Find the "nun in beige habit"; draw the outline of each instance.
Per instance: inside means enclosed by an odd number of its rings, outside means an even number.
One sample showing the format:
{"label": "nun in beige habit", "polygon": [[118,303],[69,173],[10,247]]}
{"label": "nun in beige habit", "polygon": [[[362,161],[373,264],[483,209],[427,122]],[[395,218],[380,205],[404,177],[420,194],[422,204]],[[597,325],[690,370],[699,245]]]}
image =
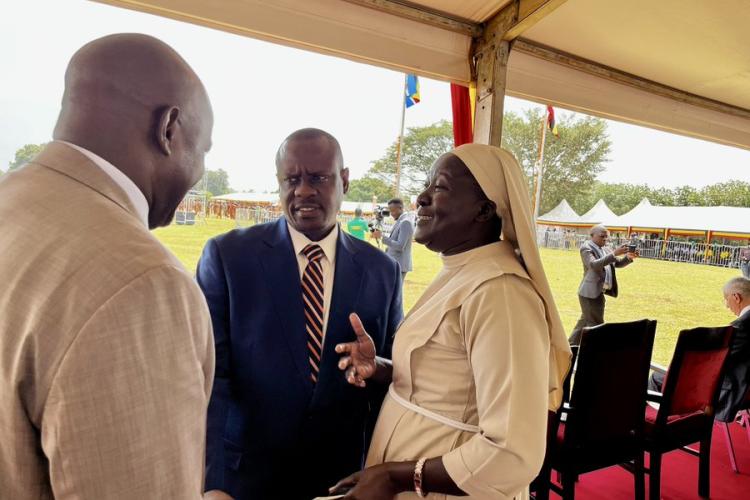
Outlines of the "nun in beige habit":
{"label": "nun in beige habit", "polygon": [[364,386],[367,379],[391,383],[379,416],[364,470],[344,479],[330,490],[353,499],[427,498],[528,499],[528,486],[538,472],[544,459],[548,409],[557,409],[561,402],[562,383],[570,364],[570,349],[541,264],[535,239],[526,182],[517,161],[507,151],[487,145],[468,144],[442,156],[433,165],[427,187],[418,198],[416,241],[439,253],[444,266],[404,320],[395,336],[392,363],[377,357],[373,345],[355,314],[351,318],[358,340],[335,347],[342,356],[339,366],[352,384]]}

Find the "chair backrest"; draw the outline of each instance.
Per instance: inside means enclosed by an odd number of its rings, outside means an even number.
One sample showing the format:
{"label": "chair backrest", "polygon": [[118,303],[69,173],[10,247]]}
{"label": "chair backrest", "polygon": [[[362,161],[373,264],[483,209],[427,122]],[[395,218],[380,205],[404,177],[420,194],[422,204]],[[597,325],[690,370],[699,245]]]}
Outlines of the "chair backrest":
{"label": "chair backrest", "polygon": [[564,446],[572,446],[584,452],[588,449],[594,455],[596,449],[605,451],[619,445],[634,446],[642,434],[648,376],[656,326],[656,321],[641,320],[627,323],[608,323],[583,330],[578,355],[577,368],[570,401],[571,411],[566,425]]}
{"label": "chair backrest", "polygon": [[673,358],[666,374],[662,389],[663,396],[657,417],[657,425],[665,423],[669,417],[691,414],[701,412],[712,417],[715,411],[715,406],[724,372],[733,330],[731,326],[713,328],[703,327],[680,331]]}

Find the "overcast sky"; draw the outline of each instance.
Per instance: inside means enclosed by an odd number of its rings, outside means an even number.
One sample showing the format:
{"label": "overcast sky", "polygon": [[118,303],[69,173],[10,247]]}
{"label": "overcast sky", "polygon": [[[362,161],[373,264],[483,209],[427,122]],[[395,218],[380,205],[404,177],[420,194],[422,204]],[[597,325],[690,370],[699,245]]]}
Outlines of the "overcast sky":
{"label": "overcast sky", "polygon": [[[71,55],[85,42],[113,32],[139,32],[155,35],[171,45],[191,64],[206,85],[214,107],[215,121],[212,150],[207,157],[207,168],[228,170],[232,187],[238,190],[270,190],[275,188],[273,160],[277,146],[294,129],[313,126],[325,129],[340,139],[346,163],[355,179],[360,177],[398,135],[403,74],[384,69],[276,45],[145,14],[80,0],[26,0],[5,3],[0,20],[0,169],[5,170],[21,145],[48,141],[59,109],[64,70]],[[641,183],[670,187],[687,184],[697,187],[731,179],[750,181],[750,152],[608,120],[612,152],[606,171],[599,176],[601,181]],[[407,111],[406,126],[426,125],[442,119],[451,119],[449,84],[420,78],[422,102]],[[541,105],[507,97],[506,109],[517,111]]]}

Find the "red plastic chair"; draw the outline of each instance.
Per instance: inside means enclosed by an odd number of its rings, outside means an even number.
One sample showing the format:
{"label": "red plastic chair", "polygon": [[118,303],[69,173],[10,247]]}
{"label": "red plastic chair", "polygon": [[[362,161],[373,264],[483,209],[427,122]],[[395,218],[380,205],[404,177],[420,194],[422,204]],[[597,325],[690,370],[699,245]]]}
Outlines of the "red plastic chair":
{"label": "red plastic chair", "polygon": [[[660,499],[661,460],[663,454],[676,449],[681,449],[699,457],[699,477],[698,492],[701,497],[708,497],[710,489],[710,450],[715,408],[723,376],[732,333],[732,327],[698,328],[680,331],[673,358],[666,375],[661,394],[649,392],[648,400],[660,403],[659,410],[647,405],[645,416],[645,450],[650,454],[650,464],[647,471],[650,475],[649,498],[653,500]],[[699,452],[686,446],[696,442],[700,443]]]}

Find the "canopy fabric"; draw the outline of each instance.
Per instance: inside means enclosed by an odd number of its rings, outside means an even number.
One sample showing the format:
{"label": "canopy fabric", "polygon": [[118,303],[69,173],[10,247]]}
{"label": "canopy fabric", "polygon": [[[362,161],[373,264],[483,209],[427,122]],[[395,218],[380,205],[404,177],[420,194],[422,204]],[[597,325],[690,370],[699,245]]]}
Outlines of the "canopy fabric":
{"label": "canopy fabric", "polygon": [[[97,0],[101,2],[168,17],[260,39],[441,80],[467,85],[471,79],[470,50],[473,36],[505,8],[516,8],[521,24],[508,61],[506,94],[610,119],[614,119],[743,148],[750,149],[750,62],[746,48],[750,43],[747,21],[750,17],[750,2],[739,0],[708,2],[700,0],[631,0],[627,2],[592,0],[418,0],[407,2],[387,0],[228,0],[216,2],[201,0]],[[551,56],[529,49],[530,45],[551,49]]]}
{"label": "canopy fabric", "polygon": [[580,217],[581,222],[596,224],[606,224],[622,225],[620,224],[615,224],[618,220],[618,216],[609,208],[604,200],[600,199],[592,208]]}
{"label": "canopy fabric", "polygon": [[553,225],[556,223],[570,224],[581,223],[581,217],[576,213],[564,198],[555,208],[537,218],[537,222],[540,224],[548,224]]}
{"label": "canopy fabric", "polygon": [[616,225],[626,227],[696,231],[745,235],[750,234],[750,208],[742,207],[728,207],[724,206],[704,207],[685,206],[687,207],[655,206],[646,201],[641,203],[629,212],[617,218]]}

